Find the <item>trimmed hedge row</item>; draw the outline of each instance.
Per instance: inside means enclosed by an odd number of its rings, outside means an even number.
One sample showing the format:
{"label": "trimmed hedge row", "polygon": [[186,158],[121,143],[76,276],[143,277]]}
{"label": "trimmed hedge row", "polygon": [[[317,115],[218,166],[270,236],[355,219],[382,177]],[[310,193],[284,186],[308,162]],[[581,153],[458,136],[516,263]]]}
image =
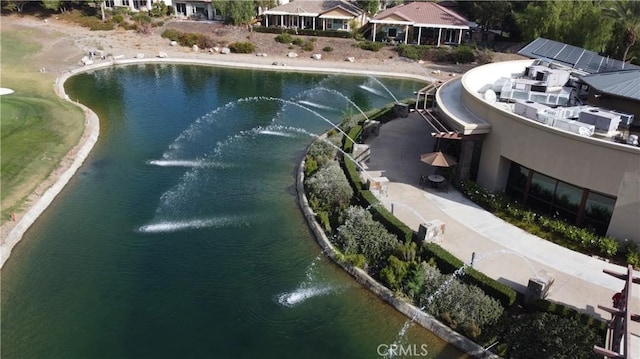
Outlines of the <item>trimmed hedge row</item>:
{"label": "trimmed hedge row", "polygon": [[361,190],[359,194],[358,198],[366,204],[372,205],[370,208],[374,219],[379,222],[391,233],[397,236],[400,241],[404,243],[409,243],[413,240],[414,232],[384,207],[380,205],[374,205],[379,202],[373,193],[368,190]]}
{"label": "trimmed hedge row", "polygon": [[[459,279],[463,282],[477,286],[487,294],[501,302],[504,307],[508,308],[515,302],[517,294],[513,289],[495,280],[472,268],[467,268],[464,275]],[[438,268],[444,273],[452,273],[464,265],[462,261],[435,243],[425,243],[422,247],[423,252],[422,257],[433,258]]]}
{"label": "trimmed hedge row", "polygon": [[534,311],[551,313],[559,316],[576,319],[585,324],[598,330],[604,336],[607,329],[607,322],[605,321],[599,320],[592,316],[586,313],[581,313],[575,309],[562,304],[543,299],[538,299],[527,304],[526,308],[529,310]]}
{"label": "trimmed hedge row", "polygon": [[350,32],[333,30],[326,30],[300,29],[296,29],[298,30],[276,27],[268,27],[260,26],[258,27],[254,27],[253,30],[254,31],[262,33],[267,33],[280,34],[284,33],[307,36],[331,37],[340,38],[352,38],[352,34]]}

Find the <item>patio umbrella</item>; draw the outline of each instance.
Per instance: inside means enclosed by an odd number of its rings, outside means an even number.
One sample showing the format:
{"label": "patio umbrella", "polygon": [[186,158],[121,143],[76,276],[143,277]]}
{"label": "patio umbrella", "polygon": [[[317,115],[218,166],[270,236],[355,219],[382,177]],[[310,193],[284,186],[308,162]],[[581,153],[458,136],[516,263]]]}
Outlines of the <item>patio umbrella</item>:
{"label": "patio umbrella", "polygon": [[457,164],[456,160],[450,156],[439,151],[437,152],[427,153],[421,155],[420,160],[423,162],[436,167],[450,167]]}

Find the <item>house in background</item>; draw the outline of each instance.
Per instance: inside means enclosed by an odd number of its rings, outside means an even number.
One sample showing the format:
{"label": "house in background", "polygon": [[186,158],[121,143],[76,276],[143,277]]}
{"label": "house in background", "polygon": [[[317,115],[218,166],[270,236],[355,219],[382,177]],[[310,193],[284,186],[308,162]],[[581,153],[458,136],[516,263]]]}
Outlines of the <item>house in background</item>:
{"label": "house in background", "polygon": [[267,27],[272,26],[319,30],[333,30],[352,31],[351,22],[355,20],[357,27],[362,26],[366,20],[364,11],[356,6],[348,2],[339,0],[315,1],[310,1],[297,0],[263,11],[262,16],[262,25]]}
{"label": "house in background", "polygon": [[[178,17],[208,20],[221,20],[221,18],[212,4],[211,0],[172,0],[175,11],[175,15]],[[165,4],[170,5],[166,1]]]}
{"label": "house in background", "polygon": [[412,2],[384,10],[369,21],[372,27],[372,41],[388,41],[422,45],[461,44],[469,29],[469,21],[454,11],[432,2]]}
{"label": "house in background", "polygon": [[[160,0],[105,0],[104,3],[106,8],[127,7],[133,11],[149,11],[151,8],[153,2],[157,2]],[[171,0],[164,1],[166,5],[171,5]]]}
{"label": "house in background", "polygon": [[220,20],[221,18],[217,16],[217,12],[211,0],[106,0],[104,3],[106,8],[128,7],[132,12],[141,11],[150,11],[153,3],[159,2],[163,2],[168,6],[174,6],[176,18],[188,18],[208,20]]}

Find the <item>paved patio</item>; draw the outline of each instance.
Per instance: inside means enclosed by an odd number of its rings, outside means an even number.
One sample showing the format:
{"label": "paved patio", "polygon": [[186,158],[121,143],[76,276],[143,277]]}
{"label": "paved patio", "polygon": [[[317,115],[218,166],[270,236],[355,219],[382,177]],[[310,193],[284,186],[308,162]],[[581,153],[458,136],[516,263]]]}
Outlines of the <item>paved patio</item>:
{"label": "paved patio", "polygon": [[[387,195],[381,199],[388,210],[393,202],[393,213],[416,232],[421,223],[436,219],[445,223],[445,236],[440,245],[468,264],[475,251],[474,268],[499,281],[521,292],[525,290],[530,279],[545,271],[555,278],[547,299],[567,304],[581,311],[609,320],[609,314],[597,308],[598,304],[611,306],[611,296],[623,288],[623,281],[602,273],[605,268],[626,274],[626,268],[612,264],[567,249],[530,234],[496,217],[477,206],[452,187],[446,191],[420,186],[420,176],[434,173],[434,168],[420,161],[420,154],[434,151],[435,139],[430,136],[431,128],[417,113],[411,113],[408,118],[399,118],[382,126],[379,136],[368,139],[371,152],[370,159],[366,164],[368,175],[375,177],[383,176],[389,179]],[[640,323],[632,323],[633,350],[632,358],[640,358]],[[633,285],[631,307],[633,313],[640,313],[640,286]]]}

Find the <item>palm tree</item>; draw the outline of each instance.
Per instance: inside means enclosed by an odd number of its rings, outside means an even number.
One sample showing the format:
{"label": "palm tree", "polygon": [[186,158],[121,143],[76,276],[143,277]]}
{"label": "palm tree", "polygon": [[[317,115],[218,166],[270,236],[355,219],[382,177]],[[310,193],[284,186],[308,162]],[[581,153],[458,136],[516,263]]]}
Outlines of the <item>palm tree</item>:
{"label": "palm tree", "polygon": [[603,10],[604,15],[613,19],[624,28],[624,32],[623,45],[625,46],[625,50],[622,59],[623,62],[628,61],[627,57],[629,50],[636,42],[640,33],[640,1],[630,0],[613,1],[612,6]]}

